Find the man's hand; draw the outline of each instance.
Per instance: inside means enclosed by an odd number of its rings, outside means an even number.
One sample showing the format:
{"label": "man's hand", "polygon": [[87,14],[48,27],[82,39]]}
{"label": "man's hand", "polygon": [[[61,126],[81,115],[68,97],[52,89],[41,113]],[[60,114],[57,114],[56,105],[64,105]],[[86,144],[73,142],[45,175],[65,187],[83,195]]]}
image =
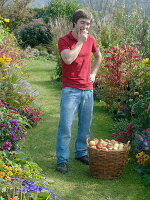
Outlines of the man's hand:
{"label": "man's hand", "polygon": [[88,36],[88,32],[85,30],[81,31],[79,31],[78,34],[78,41],[82,42],[82,43],[86,42]]}
{"label": "man's hand", "polygon": [[95,80],[96,75],[94,74],[90,74],[90,81],[92,84],[96,81]]}

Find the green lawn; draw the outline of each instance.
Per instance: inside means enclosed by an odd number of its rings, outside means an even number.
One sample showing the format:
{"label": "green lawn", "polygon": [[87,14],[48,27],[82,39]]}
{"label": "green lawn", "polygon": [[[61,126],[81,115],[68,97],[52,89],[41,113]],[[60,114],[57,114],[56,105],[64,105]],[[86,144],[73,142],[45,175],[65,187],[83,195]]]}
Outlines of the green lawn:
{"label": "green lawn", "polygon": [[[33,161],[37,162],[42,169],[45,175],[55,182],[50,187],[55,190],[55,192],[59,200],[150,200],[150,188],[143,185],[140,177],[134,170],[134,165],[132,162],[128,163],[121,178],[110,180],[96,179],[92,177],[89,172],[89,167],[81,164],[74,159],[74,143],[77,125],[77,118],[74,122],[72,130],[72,139],[70,147],[70,155],[69,170],[68,174],[61,174],[55,170],[56,159],[55,154],[55,149],[57,133],[57,128],[59,117],[59,105],[61,88],[61,84],[52,78],[54,73],[55,63],[56,62],[36,60],[28,63],[28,80],[32,85],[34,89],[38,89],[40,94],[37,99],[36,103],[45,115],[41,123],[34,128],[30,129],[27,137],[27,141],[23,144],[22,149]],[[93,120],[91,130],[91,138],[109,138],[111,131],[111,126],[113,125],[113,121],[111,117],[103,108],[99,102],[95,101]]]}

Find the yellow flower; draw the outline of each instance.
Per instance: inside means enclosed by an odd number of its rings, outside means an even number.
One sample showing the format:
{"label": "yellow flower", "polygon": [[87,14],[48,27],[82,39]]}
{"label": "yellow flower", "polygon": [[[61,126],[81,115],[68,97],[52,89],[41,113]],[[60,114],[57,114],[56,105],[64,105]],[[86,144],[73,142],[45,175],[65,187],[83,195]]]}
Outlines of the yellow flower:
{"label": "yellow flower", "polygon": [[11,177],[7,176],[6,175],[5,180],[10,181],[11,181]]}
{"label": "yellow flower", "polygon": [[7,173],[11,176],[13,176],[13,175],[12,171],[10,171]]}
{"label": "yellow flower", "polygon": [[141,153],[136,154],[136,158],[138,158],[142,157],[145,153],[143,152],[139,152]]}
{"label": "yellow flower", "polygon": [[150,157],[150,156],[145,154],[143,157],[145,159],[149,159]]}
{"label": "yellow flower", "polygon": [[7,63],[11,61],[12,59],[5,56],[4,56],[0,58],[0,62],[5,63]]}
{"label": "yellow flower", "polygon": [[22,169],[19,169],[14,172],[19,175],[22,174]]}
{"label": "yellow flower", "polygon": [[2,79],[7,79],[8,77],[9,76],[6,76],[2,77]]}
{"label": "yellow flower", "polygon": [[4,19],[4,22],[9,23],[10,21],[10,19]]}
{"label": "yellow flower", "polygon": [[3,69],[2,71],[7,71],[7,69]]}
{"label": "yellow flower", "polygon": [[5,172],[0,172],[0,178],[3,178],[5,176]]}
{"label": "yellow flower", "polygon": [[8,167],[4,164],[1,166],[4,168]]}
{"label": "yellow flower", "polygon": [[13,170],[12,169],[12,167],[7,167],[6,169],[9,171]]}
{"label": "yellow flower", "polygon": [[18,65],[14,65],[14,67],[18,68],[22,68],[22,67]]}
{"label": "yellow flower", "polygon": [[139,159],[137,162],[138,164],[143,165],[144,164],[143,160]]}
{"label": "yellow flower", "polygon": [[149,60],[149,58],[146,58],[142,60],[144,61],[142,62],[147,63]]}
{"label": "yellow flower", "polygon": [[2,23],[2,20],[0,20],[0,23]]}

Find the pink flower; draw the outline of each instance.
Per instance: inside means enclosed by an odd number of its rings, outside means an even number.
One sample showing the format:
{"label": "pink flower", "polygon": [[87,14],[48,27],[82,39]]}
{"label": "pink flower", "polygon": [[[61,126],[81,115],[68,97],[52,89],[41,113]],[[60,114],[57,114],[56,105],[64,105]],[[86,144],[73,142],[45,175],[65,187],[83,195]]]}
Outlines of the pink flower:
{"label": "pink flower", "polygon": [[3,144],[2,149],[3,150],[10,150],[12,146],[12,143],[7,141]]}

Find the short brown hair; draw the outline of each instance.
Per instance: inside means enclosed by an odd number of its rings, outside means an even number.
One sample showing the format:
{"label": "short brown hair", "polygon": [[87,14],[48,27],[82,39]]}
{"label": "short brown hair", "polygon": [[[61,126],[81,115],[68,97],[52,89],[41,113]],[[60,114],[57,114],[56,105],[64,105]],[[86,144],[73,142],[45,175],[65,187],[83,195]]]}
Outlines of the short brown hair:
{"label": "short brown hair", "polygon": [[73,28],[75,24],[76,22],[77,24],[77,22],[80,18],[89,19],[92,23],[92,13],[90,11],[83,9],[78,9],[78,11],[77,9],[73,15],[72,21],[73,23]]}

